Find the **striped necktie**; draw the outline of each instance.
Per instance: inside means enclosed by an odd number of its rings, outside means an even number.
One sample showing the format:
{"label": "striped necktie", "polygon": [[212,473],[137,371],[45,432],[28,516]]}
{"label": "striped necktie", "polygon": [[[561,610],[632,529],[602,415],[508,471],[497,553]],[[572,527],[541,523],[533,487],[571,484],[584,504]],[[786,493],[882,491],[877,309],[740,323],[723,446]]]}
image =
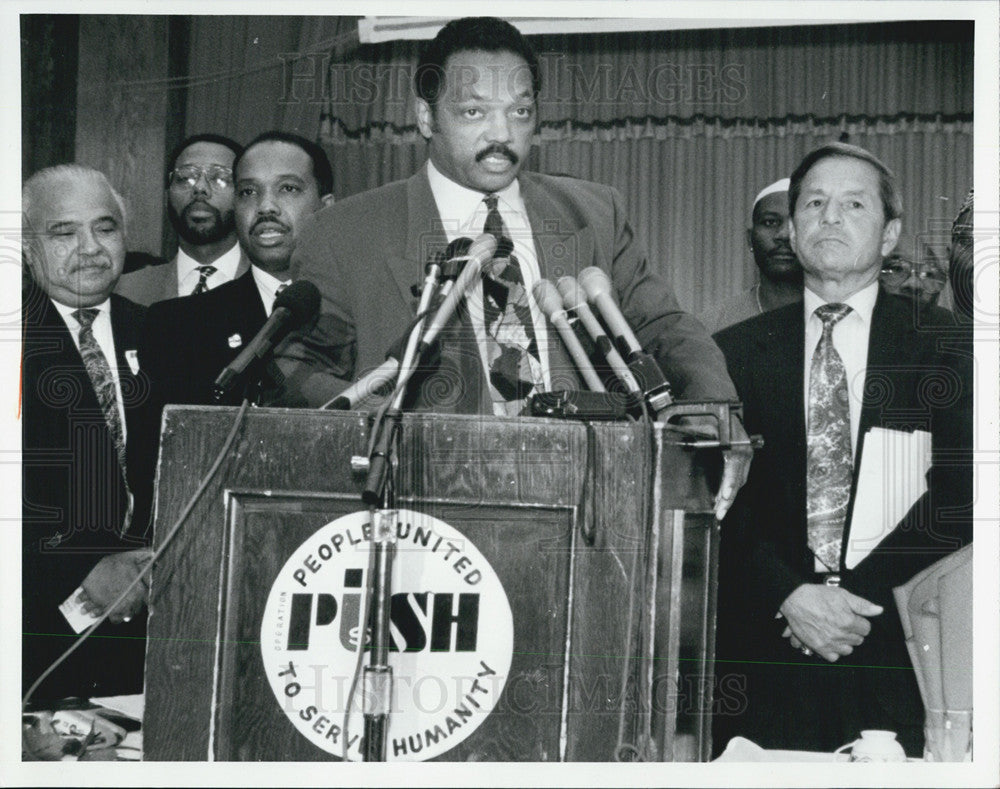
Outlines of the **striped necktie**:
{"label": "striped necktie", "polygon": [[211,265],[203,265],[196,268],[200,275],[199,280],[193,290],[191,295],[197,295],[208,290],[207,279],[217,271],[217,268]]}

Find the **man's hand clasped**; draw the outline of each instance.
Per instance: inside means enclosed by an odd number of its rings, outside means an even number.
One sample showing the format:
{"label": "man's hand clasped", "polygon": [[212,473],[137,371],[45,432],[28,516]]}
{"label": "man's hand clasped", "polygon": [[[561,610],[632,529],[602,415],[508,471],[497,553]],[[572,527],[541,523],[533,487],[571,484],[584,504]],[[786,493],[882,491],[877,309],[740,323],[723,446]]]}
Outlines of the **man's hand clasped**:
{"label": "man's hand clasped", "polygon": [[781,605],[780,612],[788,623],[782,636],[790,639],[791,646],[810,656],[813,652],[828,661],[833,662],[852,653],[855,647],[861,645],[871,629],[868,619],[884,612],[882,607],[839,587],[816,584],[803,584],[796,588]]}

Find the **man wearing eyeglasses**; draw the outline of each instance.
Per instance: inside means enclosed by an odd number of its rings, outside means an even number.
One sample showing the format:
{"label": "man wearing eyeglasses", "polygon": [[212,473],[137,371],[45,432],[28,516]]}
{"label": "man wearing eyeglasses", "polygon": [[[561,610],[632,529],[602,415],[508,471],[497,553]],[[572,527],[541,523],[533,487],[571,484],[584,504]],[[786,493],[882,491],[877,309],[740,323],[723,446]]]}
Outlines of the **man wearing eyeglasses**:
{"label": "man wearing eyeglasses", "polygon": [[138,303],[145,305],[171,298],[205,292],[237,277],[249,270],[249,263],[242,254],[237,243],[234,214],[233,162],[244,149],[231,139],[216,134],[199,134],[187,138],[176,147],[169,158],[165,184],[168,213],[171,223],[178,235],[178,253],[167,265],[149,266],[122,276],[116,292]]}
{"label": "man wearing eyeglasses", "polygon": [[929,247],[921,245],[918,239],[913,239],[912,244],[905,241],[883,260],[880,276],[880,281],[885,290],[892,294],[902,296],[917,303],[921,308],[936,304],[948,279],[946,262],[938,258]]}
{"label": "man wearing eyeglasses", "polygon": [[[143,371],[150,377],[154,398],[158,403],[213,404],[213,382],[225,366],[236,357],[264,325],[272,311],[277,294],[291,281],[289,267],[299,230],[309,216],[333,200],[333,171],[321,146],[296,134],[269,130],[251,141],[234,162],[236,188],[235,211],[240,248],[252,265],[247,273],[204,294],[159,302],[149,309],[138,351]],[[239,404],[244,392],[243,387],[235,387],[224,404]]]}

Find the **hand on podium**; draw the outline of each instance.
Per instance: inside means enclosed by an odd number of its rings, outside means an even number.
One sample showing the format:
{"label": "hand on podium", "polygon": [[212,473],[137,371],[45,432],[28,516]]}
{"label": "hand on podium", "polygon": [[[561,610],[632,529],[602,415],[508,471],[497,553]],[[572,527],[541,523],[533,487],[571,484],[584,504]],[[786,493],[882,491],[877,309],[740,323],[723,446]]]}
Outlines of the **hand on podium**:
{"label": "hand on podium", "polygon": [[[716,519],[722,522],[731,507],[741,487],[746,483],[753,454],[751,441],[739,417],[733,415],[730,421],[730,447],[723,450],[723,469],[720,483],[713,506]],[[710,416],[688,415],[681,418],[680,423],[686,427],[695,428],[700,434],[703,430],[705,437],[719,440],[718,422]]]}
{"label": "hand on podium", "polygon": [[724,463],[722,477],[714,505],[716,519],[721,521],[725,516],[732,505],[739,490],[746,483],[753,454],[753,450],[748,436],[739,418],[734,417],[731,421],[731,440],[735,446],[723,451],[723,459]]}

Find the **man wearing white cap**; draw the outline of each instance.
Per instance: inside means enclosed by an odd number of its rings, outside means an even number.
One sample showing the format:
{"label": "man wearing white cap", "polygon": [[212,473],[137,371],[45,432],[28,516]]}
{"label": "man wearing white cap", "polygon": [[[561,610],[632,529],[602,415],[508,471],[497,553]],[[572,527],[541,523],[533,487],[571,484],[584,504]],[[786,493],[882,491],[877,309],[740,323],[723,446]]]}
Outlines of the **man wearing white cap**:
{"label": "man wearing white cap", "polygon": [[801,267],[789,243],[788,218],[788,199],[789,179],[785,178],[773,183],[761,190],[755,199],[752,211],[752,225],[747,231],[748,242],[760,275],[759,282],[751,288],[728,299],[705,312],[700,318],[712,333],[778,307],[801,300],[802,278]]}

